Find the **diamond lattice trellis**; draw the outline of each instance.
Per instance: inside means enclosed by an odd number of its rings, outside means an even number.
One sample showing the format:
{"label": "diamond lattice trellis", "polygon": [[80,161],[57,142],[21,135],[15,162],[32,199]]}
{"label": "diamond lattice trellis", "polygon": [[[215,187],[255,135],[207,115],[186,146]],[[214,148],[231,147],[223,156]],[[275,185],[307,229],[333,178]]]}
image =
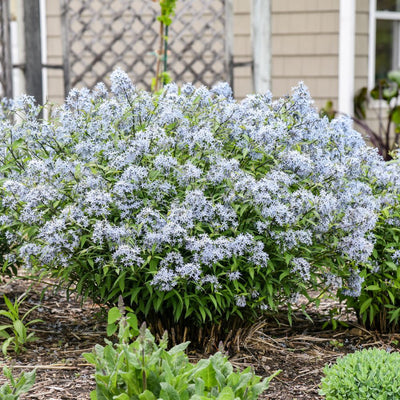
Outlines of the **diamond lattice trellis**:
{"label": "diamond lattice trellis", "polygon": [[[149,89],[151,84],[151,79],[156,75],[156,52],[159,45],[159,24],[157,17],[159,10],[158,2],[147,0],[62,0],[64,52],[64,68],[66,89],[81,85],[92,87],[99,81],[107,82],[111,71],[118,66],[122,67],[132,78],[137,85]],[[189,82],[211,85],[219,80],[229,80],[226,45],[227,41],[227,29],[225,0],[185,0],[178,3],[177,12],[169,29],[168,70],[176,83]]]}

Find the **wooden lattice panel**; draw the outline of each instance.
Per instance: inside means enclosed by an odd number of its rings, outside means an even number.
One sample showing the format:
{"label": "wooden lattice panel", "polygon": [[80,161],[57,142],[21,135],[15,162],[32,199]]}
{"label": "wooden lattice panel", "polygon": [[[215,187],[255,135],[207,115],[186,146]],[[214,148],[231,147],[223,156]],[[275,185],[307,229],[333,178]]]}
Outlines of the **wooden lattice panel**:
{"label": "wooden lattice panel", "polygon": [[[107,83],[111,71],[118,66],[127,72],[138,86],[149,89],[151,84],[151,79],[156,75],[156,52],[159,46],[159,23],[156,18],[159,13],[159,3],[149,0],[61,0],[63,9],[64,65],[66,88],[84,85],[92,88],[99,80]],[[169,30],[168,70],[176,83],[190,82],[210,85],[218,81],[229,79],[227,69],[225,0],[185,0],[178,2],[177,11]]]}

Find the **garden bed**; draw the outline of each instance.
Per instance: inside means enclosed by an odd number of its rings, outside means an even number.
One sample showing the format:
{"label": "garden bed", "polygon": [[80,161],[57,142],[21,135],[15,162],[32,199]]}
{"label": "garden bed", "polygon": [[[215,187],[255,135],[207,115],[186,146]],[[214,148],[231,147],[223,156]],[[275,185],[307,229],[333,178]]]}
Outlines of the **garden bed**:
{"label": "garden bed", "polygon": [[[24,293],[32,286],[28,296],[21,309],[21,315],[36,304],[40,306],[32,313],[31,318],[41,318],[43,322],[34,326],[35,332],[39,340],[28,345],[27,351],[16,357],[10,352],[10,358],[0,357],[0,364],[13,365],[15,373],[37,369],[36,385],[21,399],[52,400],[88,400],[90,391],[94,389],[93,368],[80,356],[85,352],[90,352],[96,343],[102,344],[105,337],[106,314],[102,308],[89,302],[80,303],[74,296],[68,300],[64,292],[43,291],[45,285],[23,280],[13,280],[4,283],[0,288],[0,295],[5,294],[11,299]],[[239,369],[251,365],[259,375],[268,376],[278,369],[283,371],[270,383],[270,388],[263,397],[266,399],[298,400],[303,399],[322,399],[318,394],[318,387],[325,363],[333,363],[338,356],[363,348],[371,346],[388,349],[394,349],[400,339],[400,334],[382,335],[360,329],[352,318],[348,328],[342,327],[335,330],[322,330],[322,324],[326,319],[327,309],[322,306],[318,312],[314,310],[310,311],[314,324],[299,313],[292,327],[282,320],[264,320],[255,325],[249,334],[240,338],[240,346],[230,358],[232,363]],[[188,355],[194,360],[204,356],[197,351],[191,350]],[[0,324],[7,323],[0,318]],[[4,382],[4,378],[0,377],[0,383]]]}

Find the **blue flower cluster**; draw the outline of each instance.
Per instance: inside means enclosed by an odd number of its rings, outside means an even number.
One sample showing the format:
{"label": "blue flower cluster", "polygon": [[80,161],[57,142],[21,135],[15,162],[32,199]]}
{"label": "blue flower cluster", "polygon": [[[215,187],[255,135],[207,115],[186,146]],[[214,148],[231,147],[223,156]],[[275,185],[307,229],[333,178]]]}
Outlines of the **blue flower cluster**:
{"label": "blue flower cluster", "polygon": [[[276,100],[269,94],[251,95],[240,102],[234,101],[230,87],[222,82],[211,89],[186,84],[180,89],[174,84],[168,84],[160,95],[154,95],[137,89],[122,70],[116,70],[111,77],[111,94],[100,84],[91,93],[88,89],[73,90],[62,107],[58,108],[47,123],[38,120],[39,109],[29,96],[6,104],[0,124],[0,157],[2,185],[2,207],[7,216],[0,219],[3,229],[10,229],[9,245],[18,249],[18,257],[27,264],[56,271],[75,266],[68,279],[79,281],[80,277],[93,277],[92,289],[108,282],[111,293],[118,294],[114,284],[123,272],[125,284],[118,286],[136,302],[134,288],[139,285],[147,288],[149,297],[154,291],[203,296],[220,293],[225,299],[219,307],[268,309],[315,283],[344,288],[349,295],[358,296],[362,280],[357,274],[357,265],[368,261],[375,244],[368,234],[374,229],[380,211],[392,198],[387,189],[399,186],[399,167],[383,163],[375,150],[367,146],[359,133],[353,130],[351,120],[343,118],[331,122],[318,116],[306,87],[300,83],[289,97]],[[5,116],[23,114],[12,123]]]}

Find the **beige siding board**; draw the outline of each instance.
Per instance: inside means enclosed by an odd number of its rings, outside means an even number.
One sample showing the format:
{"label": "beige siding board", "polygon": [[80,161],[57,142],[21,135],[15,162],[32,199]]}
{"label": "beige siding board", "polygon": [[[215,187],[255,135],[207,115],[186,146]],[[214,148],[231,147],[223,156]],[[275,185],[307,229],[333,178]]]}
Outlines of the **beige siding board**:
{"label": "beige siding board", "polygon": [[252,80],[248,78],[250,77],[244,76],[246,77],[237,76],[236,78],[235,76],[234,84],[235,96],[237,99],[241,99],[245,97],[249,94],[253,92],[251,81]]}
{"label": "beige siding board", "polygon": [[251,10],[251,8],[252,0],[234,0],[233,4],[234,8],[234,12],[235,14],[239,14],[243,13],[246,14],[250,14]]}
{"label": "beige siding board", "polygon": [[316,55],[334,55],[338,54],[338,38],[337,34],[322,34],[318,35],[312,34],[299,34],[295,35],[273,35],[272,40],[272,52],[273,56],[282,55],[288,55],[303,56],[307,55],[311,56]]}
{"label": "beige siding board", "polygon": [[250,14],[240,14],[234,16],[234,35],[250,35],[251,29],[251,18]]}
{"label": "beige siding board", "polygon": [[244,56],[248,57],[252,57],[252,49],[251,40],[249,35],[241,35],[239,36],[235,36],[234,41],[233,51],[235,56],[235,61],[237,61],[238,57],[242,57]]}
{"label": "beige siding board", "polygon": [[302,12],[306,11],[310,12],[331,11],[339,11],[339,1],[337,0],[281,0],[272,0],[272,12],[284,12],[282,13],[290,12]]}
{"label": "beige siding board", "polygon": [[47,42],[47,46],[48,58],[51,57],[61,57],[62,59],[63,53],[62,47],[60,41],[60,37],[48,37]]}
{"label": "beige siding board", "polygon": [[356,55],[368,55],[368,50],[369,40],[368,35],[362,34],[356,34],[356,41],[355,39],[356,45]]}
{"label": "beige siding board", "polygon": [[337,56],[307,56],[281,57],[277,56],[272,58],[272,69],[274,77],[291,77],[302,76],[310,78],[311,77],[336,77],[338,69],[338,61]]}
{"label": "beige siding board", "polygon": [[60,17],[47,17],[47,36],[55,36],[60,38],[61,41],[61,21]]}
{"label": "beige siding board", "polygon": [[355,71],[355,90],[356,92],[362,87],[368,86],[368,74],[369,30],[369,2],[364,0],[357,0],[356,5],[356,48]]}
{"label": "beige siding board", "polygon": [[356,8],[357,12],[363,12],[368,13],[369,11],[369,1],[365,0],[356,0]]}
{"label": "beige siding board", "polygon": [[358,34],[363,34],[368,35],[369,29],[369,13],[361,12],[357,11],[356,16],[356,29]]}
{"label": "beige siding board", "polygon": [[51,101],[52,101],[52,99],[57,97],[59,98],[63,98],[64,97],[63,88],[63,79],[62,77],[63,75],[61,71],[57,71],[57,72],[54,71],[50,72],[49,70],[48,79],[48,96]]}
{"label": "beige siding board", "polygon": [[367,81],[368,75],[368,58],[364,56],[356,56],[355,63],[355,74],[356,78],[360,78],[366,81]]}
{"label": "beige siding board", "polygon": [[58,0],[46,0],[46,15],[49,16],[59,16],[61,12],[60,3],[60,1]]}
{"label": "beige siding board", "polygon": [[290,89],[300,81],[304,81],[309,88],[317,107],[323,107],[328,99],[337,102],[338,90],[338,43],[339,21],[339,1],[301,0],[297,1],[289,0],[273,0],[272,53],[272,91],[275,96],[282,96],[290,92]]}
{"label": "beige siding board", "polygon": [[281,96],[285,95],[289,93],[291,88],[297,85],[299,81],[303,81],[308,87],[310,91],[312,97],[316,99],[327,99],[337,98],[337,92],[338,82],[337,78],[320,78],[314,77],[309,79],[309,78],[304,79],[303,75],[298,77],[286,78],[274,78],[272,82],[272,93],[276,96]]}
{"label": "beige siding board", "polygon": [[337,12],[315,13],[305,13],[283,13],[281,14],[273,13],[272,22],[272,34],[308,34],[333,33],[338,31],[338,20],[339,16]]}
{"label": "beige siding board", "polygon": [[355,80],[355,92],[356,92],[363,87],[365,87],[367,86],[367,82],[366,77],[356,77]]}

